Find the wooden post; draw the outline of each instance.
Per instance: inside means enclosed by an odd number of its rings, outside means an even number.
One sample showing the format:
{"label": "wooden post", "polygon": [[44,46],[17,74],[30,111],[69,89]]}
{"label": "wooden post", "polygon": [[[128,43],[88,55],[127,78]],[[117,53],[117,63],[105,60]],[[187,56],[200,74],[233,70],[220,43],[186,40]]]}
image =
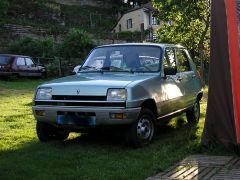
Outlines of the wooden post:
{"label": "wooden post", "polygon": [[[58,57],[57,59],[58,61],[58,65],[59,77],[62,77],[61,62],[61,58]],[[55,58],[56,58],[56,57],[55,56]]]}
{"label": "wooden post", "polygon": [[92,14],[90,12],[90,27],[91,29],[93,25],[92,18]]}
{"label": "wooden post", "polygon": [[141,42],[143,42],[144,38],[144,23],[141,23]]}

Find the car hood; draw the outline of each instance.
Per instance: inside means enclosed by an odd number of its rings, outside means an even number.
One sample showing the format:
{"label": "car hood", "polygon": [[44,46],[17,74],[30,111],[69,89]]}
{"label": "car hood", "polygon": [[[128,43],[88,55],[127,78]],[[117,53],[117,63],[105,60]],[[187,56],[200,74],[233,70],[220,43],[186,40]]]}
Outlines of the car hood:
{"label": "car hood", "polygon": [[96,96],[106,96],[108,88],[125,88],[132,83],[137,84],[141,82],[154,77],[155,75],[151,74],[135,73],[134,74],[128,73],[121,73],[117,74],[107,73],[100,74],[102,73],[95,74],[97,73],[82,73],[80,74],[66,77],[54,80],[44,84],[40,87],[51,87],[52,89],[53,95],[63,95]]}

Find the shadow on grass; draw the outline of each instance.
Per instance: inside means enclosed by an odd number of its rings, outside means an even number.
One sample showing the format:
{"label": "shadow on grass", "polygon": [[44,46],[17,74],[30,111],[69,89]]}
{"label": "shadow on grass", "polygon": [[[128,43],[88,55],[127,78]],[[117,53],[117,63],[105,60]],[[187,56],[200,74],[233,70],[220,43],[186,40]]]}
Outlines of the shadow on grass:
{"label": "shadow on grass", "polygon": [[32,107],[33,103],[31,102],[24,104],[24,106],[31,107]]}
{"label": "shadow on grass", "polygon": [[177,122],[175,126],[171,125],[160,126],[153,143],[148,146],[138,149],[133,149],[127,146],[122,132],[111,132],[102,134],[76,135],[72,136],[68,139],[62,142],[58,141],[47,143],[41,143],[36,139],[22,144],[19,148],[10,150],[0,151],[0,179],[77,179],[143,179],[165,169],[189,155],[197,153],[198,143],[196,133],[197,127],[193,125],[187,124],[181,117]]}
{"label": "shadow on grass", "polygon": [[[68,139],[64,141],[54,141],[46,143],[42,143],[37,141],[33,143],[29,142],[25,144],[23,144],[21,149],[18,150],[20,150],[25,148],[25,147],[29,148],[32,145],[43,145],[52,146],[50,145],[57,146],[63,146],[67,147],[78,146],[95,146],[93,147],[100,146],[109,146],[118,148],[129,149],[133,149],[125,143],[125,138],[124,134],[123,129],[115,129],[113,130],[108,130],[104,132],[92,133],[84,134],[80,135],[76,135],[72,138]],[[144,147],[145,148],[151,148],[152,144],[159,143],[165,138],[176,139],[175,135],[177,134],[179,136],[183,136],[187,133],[189,135],[195,136],[196,132],[198,128],[196,125],[187,123],[185,121],[183,118],[178,118],[176,121],[176,125],[168,125],[170,124],[162,125],[157,127],[157,131],[155,135],[154,142],[148,146]],[[26,116],[26,114],[21,114],[19,115],[15,115],[6,117],[4,121],[8,122],[12,122],[16,121],[16,118],[22,118]],[[31,144],[30,146],[28,145]]]}

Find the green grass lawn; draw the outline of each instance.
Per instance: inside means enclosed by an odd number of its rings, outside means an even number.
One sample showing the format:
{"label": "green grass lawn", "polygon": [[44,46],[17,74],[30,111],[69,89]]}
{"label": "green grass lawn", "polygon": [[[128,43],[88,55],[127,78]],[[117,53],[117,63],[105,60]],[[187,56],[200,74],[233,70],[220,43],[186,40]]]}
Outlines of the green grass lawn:
{"label": "green grass lawn", "polygon": [[[159,128],[157,135],[153,143],[146,147],[139,149],[132,149],[127,146],[122,137],[111,135],[104,137],[95,138],[88,136],[82,137],[78,134],[72,133],[66,141],[62,142],[40,143],[36,137],[35,128],[35,121],[31,109],[31,103],[35,88],[44,81],[36,80],[19,80],[14,82],[0,81],[0,179],[6,180],[9,179],[102,179],[144,179],[162,171],[189,155],[200,153],[200,146],[201,134],[203,129],[206,107],[206,88],[204,98],[201,104],[201,118],[198,127],[189,126],[186,122],[185,115],[177,118],[166,126]],[[222,150],[217,150],[207,153],[222,154],[228,153]]]}

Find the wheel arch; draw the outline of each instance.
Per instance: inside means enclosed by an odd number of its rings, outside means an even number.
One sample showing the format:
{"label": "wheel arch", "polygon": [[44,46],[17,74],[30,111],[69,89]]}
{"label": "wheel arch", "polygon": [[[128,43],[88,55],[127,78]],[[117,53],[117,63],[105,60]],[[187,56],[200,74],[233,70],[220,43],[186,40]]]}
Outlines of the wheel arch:
{"label": "wheel arch", "polygon": [[152,99],[148,99],[144,101],[141,105],[142,108],[145,108],[151,110],[155,116],[156,118],[158,115],[157,106],[155,101]]}
{"label": "wheel arch", "polygon": [[197,96],[197,101],[201,101],[201,100],[203,96],[203,92],[199,92]]}

